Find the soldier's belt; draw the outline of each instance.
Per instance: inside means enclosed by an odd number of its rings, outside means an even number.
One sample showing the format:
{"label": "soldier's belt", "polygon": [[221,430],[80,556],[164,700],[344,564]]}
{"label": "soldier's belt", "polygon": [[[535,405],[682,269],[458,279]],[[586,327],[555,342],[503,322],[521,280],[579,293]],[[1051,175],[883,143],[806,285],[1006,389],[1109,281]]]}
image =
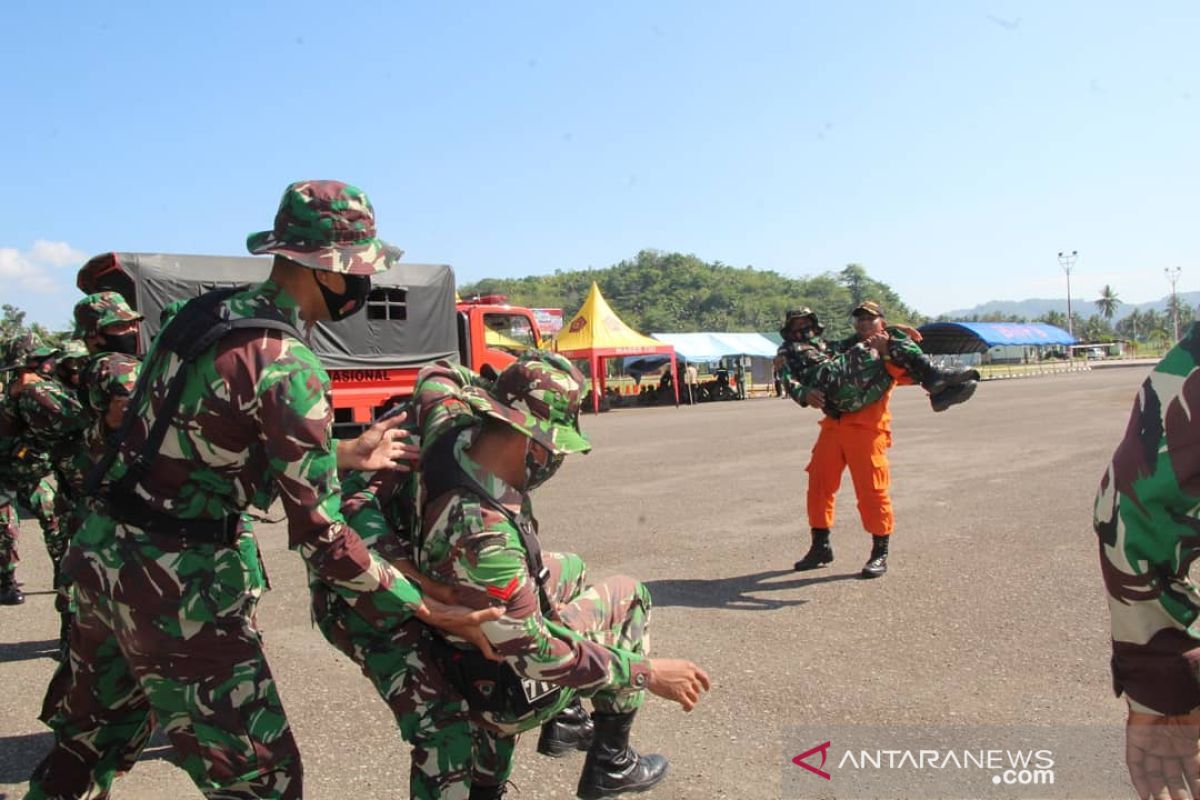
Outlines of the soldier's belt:
{"label": "soldier's belt", "polygon": [[184,548],[197,545],[231,546],[238,536],[239,514],[231,514],[221,519],[181,519],[149,507],[139,497],[115,491],[108,496],[108,510],[116,521],[142,529],[150,533],[163,535],[177,541]]}

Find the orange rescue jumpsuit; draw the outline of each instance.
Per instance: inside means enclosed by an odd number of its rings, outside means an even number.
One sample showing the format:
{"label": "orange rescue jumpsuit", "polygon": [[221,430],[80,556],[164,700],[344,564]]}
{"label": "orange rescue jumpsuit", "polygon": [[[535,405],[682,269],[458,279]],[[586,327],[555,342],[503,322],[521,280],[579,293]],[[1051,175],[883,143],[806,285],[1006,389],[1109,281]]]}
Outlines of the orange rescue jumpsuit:
{"label": "orange rescue jumpsuit", "polygon": [[[889,403],[894,383],[879,400],[855,412],[844,414],[837,420],[827,416],[820,421],[820,429],[808,467],[807,509],[810,527],[832,529],[835,519],[835,496],[840,487],[843,470],[849,467],[864,530],[875,536],[887,536],[893,532],[894,519],[890,493],[890,471],[886,453],[891,444]],[[888,361],[886,369],[899,383],[912,383],[905,371]]]}

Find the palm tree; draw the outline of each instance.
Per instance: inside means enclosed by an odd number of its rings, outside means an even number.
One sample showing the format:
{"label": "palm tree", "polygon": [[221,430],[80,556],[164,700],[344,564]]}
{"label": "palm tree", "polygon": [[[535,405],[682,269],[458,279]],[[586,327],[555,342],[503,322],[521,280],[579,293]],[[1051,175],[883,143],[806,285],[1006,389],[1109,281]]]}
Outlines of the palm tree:
{"label": "palm tree", "polygon": [[1111,286],[1106,284],[1103,288],[1100,297],[1095,303],[1101,315],[1107,320],[1111,320],[1121,302],[1117,294],[1112,290]]}

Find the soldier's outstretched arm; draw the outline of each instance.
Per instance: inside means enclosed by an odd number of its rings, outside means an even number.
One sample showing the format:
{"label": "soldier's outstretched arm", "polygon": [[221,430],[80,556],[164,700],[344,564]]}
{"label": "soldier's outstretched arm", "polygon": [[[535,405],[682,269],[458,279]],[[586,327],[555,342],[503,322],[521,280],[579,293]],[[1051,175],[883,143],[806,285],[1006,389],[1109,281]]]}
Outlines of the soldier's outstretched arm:
{"label": "soldier's outstretched arm", "polygon": [[324,583],[344,597],[361,617],[373,623],[402,622],[421,608],[421,596],[417,588],[384,561],[370,553],[355,532],[346,525],[340,511],[341,494],[334,446],[328,437],[332,419],[318,362],[312,352],[298,343],[287,346],[260,376],[256,394],[259,400],[259,422],[272,473],[288,517],[289,547],[298,551]]}

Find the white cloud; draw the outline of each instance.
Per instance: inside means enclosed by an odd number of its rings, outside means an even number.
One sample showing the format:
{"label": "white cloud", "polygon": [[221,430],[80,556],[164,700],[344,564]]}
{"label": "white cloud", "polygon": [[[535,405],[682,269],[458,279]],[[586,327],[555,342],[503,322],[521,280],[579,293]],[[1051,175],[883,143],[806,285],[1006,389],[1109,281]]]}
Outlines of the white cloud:
{"label": "white cloud", "polygon": [[73,248],[68,243],[36,240],[30,249],[24,251],[11,247],[0,247],[0,279],[7,289],[15,288],[39,294],[49,294],[58,293],[73,286],[74,271],[83,264],[87,257],[84,253]]}

